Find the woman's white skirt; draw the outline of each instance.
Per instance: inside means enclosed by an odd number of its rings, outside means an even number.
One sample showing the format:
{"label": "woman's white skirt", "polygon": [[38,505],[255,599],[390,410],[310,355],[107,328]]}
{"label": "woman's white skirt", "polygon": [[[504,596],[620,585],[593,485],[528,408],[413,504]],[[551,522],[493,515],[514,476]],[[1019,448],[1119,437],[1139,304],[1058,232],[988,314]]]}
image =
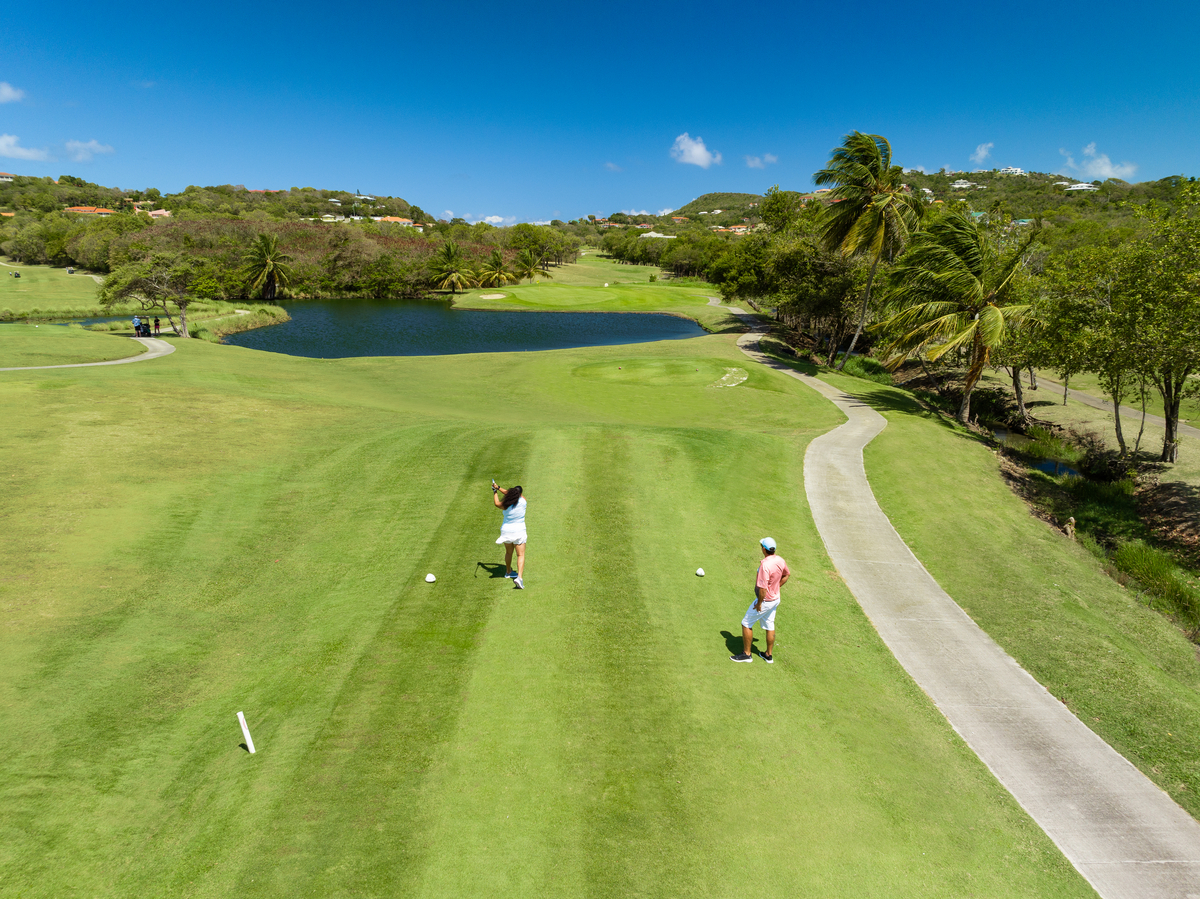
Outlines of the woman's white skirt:
{"label": "woman's white skirt", "polygon": [[495,542],[498,544],[525,544],[527,540],[527,534],[526,529],[523,523],[511,525],[503,525],[500,536]]}

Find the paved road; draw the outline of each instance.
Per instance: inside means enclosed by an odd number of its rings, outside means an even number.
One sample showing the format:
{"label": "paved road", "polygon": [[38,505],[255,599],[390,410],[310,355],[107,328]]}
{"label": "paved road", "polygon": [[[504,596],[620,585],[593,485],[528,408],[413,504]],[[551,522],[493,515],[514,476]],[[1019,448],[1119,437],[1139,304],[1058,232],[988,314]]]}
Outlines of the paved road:
{"label": "paved road", "polygon": [[[1111,413],[1113,409],[1113,402],[1068,388],[1067,393],[1070,398],[1094,408]],[[1142,414],[1141,410],[1121,405],[1122,422],[1127,431],[1132,426],[1134,434]],[[1180,422],[1178,426],[1178,436],[1200,437],[1200,429]],[[1165,430],[1166,425],[1165,418],[1147,413],[1146,418],[1147,422]],[[1061,391],[1063,385],[1043,376],[1038,376],[1039,383],[1048,384]]]}
{"label": "paved road", "polygon": [[166,341],[156,338],[130,338],[146,347],[148,351],[137,355],[120,359],[97,362],[54,365],[0,368],[0,372],[7,371],[71,368],[118,365],[146,361],[168,355],[175,351],[175,347]]}
{"label": "paved road", "polygon": [[848,417],[847,423],[811,442],[805,457],[805,486],[813,517],[832,561],[888,647],[972,749],[1104,899],[1200,899],[1200,825],[1131,764],[1085,726],[985,634],[940,587],[910,551],[876,502],[865,475],[861,449],[886,427],[886,420],[870,407],[822,381],[795,372],[757,353],[758,334],[751,332],[737,341],[749,357],[797,378],[835,403]]}

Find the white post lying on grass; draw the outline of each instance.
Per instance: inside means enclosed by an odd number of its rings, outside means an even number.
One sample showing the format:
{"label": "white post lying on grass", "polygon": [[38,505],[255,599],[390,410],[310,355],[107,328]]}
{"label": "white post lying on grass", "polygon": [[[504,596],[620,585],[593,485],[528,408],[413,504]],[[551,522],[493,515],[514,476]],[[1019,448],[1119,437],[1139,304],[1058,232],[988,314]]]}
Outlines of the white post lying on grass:
{"label": "white post lying on grass", "polygon": [[246,744],[248,750],[250,754],[255,754],[255,749],[254,744],[249,731],[243,712],[239,711],[237,715]]}

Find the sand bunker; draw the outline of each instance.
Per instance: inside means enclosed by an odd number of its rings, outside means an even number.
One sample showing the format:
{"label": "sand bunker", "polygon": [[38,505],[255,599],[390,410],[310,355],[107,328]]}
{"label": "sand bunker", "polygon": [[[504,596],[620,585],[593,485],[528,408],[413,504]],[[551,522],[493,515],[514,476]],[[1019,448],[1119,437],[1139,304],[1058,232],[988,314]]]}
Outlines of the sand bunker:
{"label": "sand bunker", "polygon": [[487,294],[481,295],[480,299],[491,300],[500,299],[505,298],[506,295],[501,293],[495,293],[493,294]]}
{"label": "sand bunker", "polygon": [[748,379],[748,372],[740,368],[728,368],[725,375],[710,386],[719,387],[729,387],[736,386]]}

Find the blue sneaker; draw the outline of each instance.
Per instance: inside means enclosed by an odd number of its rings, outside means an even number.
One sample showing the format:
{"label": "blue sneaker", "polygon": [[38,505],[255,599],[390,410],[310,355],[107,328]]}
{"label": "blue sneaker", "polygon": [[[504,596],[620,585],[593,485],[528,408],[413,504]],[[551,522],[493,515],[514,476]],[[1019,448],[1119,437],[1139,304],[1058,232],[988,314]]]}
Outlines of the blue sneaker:
{"label": "blue sneaker", "polygon": [[514,579],[518,576],[516,571],[509,571],[505,576],[506,579]]}

